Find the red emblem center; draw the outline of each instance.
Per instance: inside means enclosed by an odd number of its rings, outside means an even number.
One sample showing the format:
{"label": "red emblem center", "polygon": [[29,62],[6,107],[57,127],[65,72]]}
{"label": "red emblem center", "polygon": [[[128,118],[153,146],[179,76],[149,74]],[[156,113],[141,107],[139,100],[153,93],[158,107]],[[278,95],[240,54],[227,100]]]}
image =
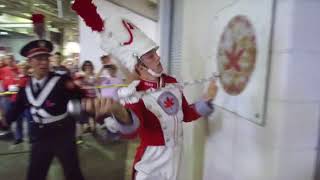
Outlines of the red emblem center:
{"label": "red emblem center", "polygon": [[238,44],[234,43],[232,49],[232,51],[231,52],[225,51],[225,54],[229,61],[229,63],[225,65],[225,70],[227,70],[233,68],[237,71],[240,72],[240,68],[239,61],[244,51],[244,49],[239,49],[241,50],[237,51],[237,45]]}
{"label": "red emblem center", "polygon": [[174,99],[172,98],[167,97],[165,101],[164,102],[165,108],[169,108],[173,106],[174,104]]}

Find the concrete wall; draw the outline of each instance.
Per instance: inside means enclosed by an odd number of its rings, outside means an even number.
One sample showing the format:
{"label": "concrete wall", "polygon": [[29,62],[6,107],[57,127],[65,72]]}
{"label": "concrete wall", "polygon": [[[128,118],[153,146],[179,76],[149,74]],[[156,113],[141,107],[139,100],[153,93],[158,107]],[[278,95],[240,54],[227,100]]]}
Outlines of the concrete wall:
{"label": "concrete wall", "polygon": [[[95,0],[93,1],[97,8],[98,12],[103,19],[111,16],[120,16],[125,17],[129,19],[133,22],[140,28],[150,37],[157,42],[159,42],[158,27],[157,23],[127,10],[104,0]],[[100,58],[104,53],[100,48],[100,41],[98,33],[94,32],[89,28],[85,24],[82,19],[79,20],[80,42],[80,60],[81,62],[85,60],[91,60],[95,64],[96,69],[100,69]]]}
{"label": "concrete wall", "polygon": [[[320,24],[317,19],[320,15],[320,0],[275,0],[275,10],[273,26],[271,57],[271,66],[267,102],[266,122],[264,126],[260,126],[231,114],[223,111],[216,113],[207,120],[199,121],[192,124],[185,125],[185,153],[181,179],[188,180],[277,180],[312,180],[315,172],[318,138],[319,134],[320,80],[320,51],[319,40]],[[205,22],[210,22],[215,11],[216,4],[226,0],[184,0],[184,22],[182,76],[185,80],[201,78],[211,70],[205,67],[212,64],[212,59],[207,59],[208,51],[213,51],[207,37],[210,24]],[[192,87],[185,90],[187,97],[191,102],[199,97],[202,92],[202,87]]]}

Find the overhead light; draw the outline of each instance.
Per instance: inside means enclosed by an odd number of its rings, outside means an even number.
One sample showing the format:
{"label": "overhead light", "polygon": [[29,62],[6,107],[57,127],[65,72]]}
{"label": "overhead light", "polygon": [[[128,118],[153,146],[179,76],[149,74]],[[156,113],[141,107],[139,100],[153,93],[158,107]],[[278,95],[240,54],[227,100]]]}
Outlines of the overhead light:
{"label": "overhead light", "polygon": [[30,23],[31,25],[32,21],[28,18],[23,18],[11,15],[4,13],[1,17],[0,15],[0,20],[1,24],[0,25],[3,23],[13,23],[11,22],[20,23]]}
{"label": "overhead light", "polygon": [[5,24],[0,24],[0,28],[31,28],[34,26],[30,23],[9,23]]}
{"label": "overhead light", "polygon": [[8,32],[0,31],[0,35],[8,35],[9,33]]}
{"label": "overhead light", "polygon": [[28,17],[31,17],[31,14],[29,13],[20,13]]}
{"label": "overhead light", "polygon": [[60,32],[58,28],[50,27],[48,27],[48,30],[54,32]]}
{"label": "overhead light", "polygon": [[79,43],[75,42],[67,42],[64,48],[64,54],[69,55],[70,55],[74,53],[78,53],[80,52],[80,48]]}
{"label": "overhead light", "polygon": [[148,1],[154,4],[157,4],[158,3],[157,0],[150,0]]}
{"label": "overhead light", "polygon": [[0,3],[0,8],[5,8],[6,6],[7,5],[1,4]]}
{"label": "overhead light", "polygon": [[43,6],[49,6],[47,4],[43,3],[35,3],[34,6],[38,6],[36,7]]}

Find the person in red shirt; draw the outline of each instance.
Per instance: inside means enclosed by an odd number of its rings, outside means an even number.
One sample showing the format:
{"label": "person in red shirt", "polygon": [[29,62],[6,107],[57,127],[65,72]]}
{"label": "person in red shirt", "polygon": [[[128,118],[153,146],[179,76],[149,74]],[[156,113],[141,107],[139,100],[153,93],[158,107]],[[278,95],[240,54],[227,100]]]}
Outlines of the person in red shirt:
{"label": "person in red shirt", "polygon": [[[6,98],[4,96],[0,96],[0,122],[2,119],[2,122],[4,118],[5,108]],[[0,56],[0,71],[1,73],[1,69],[5,66],[4,61],[2,56]],[[1,79],[0,81],[0,92],[4,92],[4,88],[3,87]],[[8,132],[3,131],[0,131],[0,135],[2,135]]]}
{"label": "person in red shirt", "polygon": [[[4,91],[18,91],[18,69],[16,65],[15,60],[13,55],[7,55],[3,57],[3,61],[4,65],[0,70],[0,79],[3,90]],[[1,101],[3,113],[3,117],[5,117],[6,112],[8,112],[11,107],[14,97],[13,95],[7,95],[1,97]],[[11,137],[11,130],[4,132],[0,135],[7,135]]]}
{"label": "person in red shirt", "polygon": [[0,57],[0,69],[5,66],[4,62],[3,57]]}
{"label": "person in red shirt", "polygon": [[0,76],[0,81],[2,81],[2,84],[5,91],[7,91],[10,89],[8,88],[13,88],[13,87],[9,85],[15,85],[16,81],[17,81],[17,77],[19,73],[18,74],[18,69],[16,65],[15,60],[13,55],[6,55],[4,58],[4,63],[5,65],[2,69],[1,67]]}
{"label": "person in red shirt", "polygon": [[[26,119],[27,123],[28,132],[29,138],[29,142],[32,142],[32,137],[30,133],[30,122],[32,121],[32,117],[29,110],[25,110],[21,116],[16,120],[16,126],[15,139],[14,144],[19,144],[23,142],[23,122],[24,118]],[[16,83],[19,89],[22,88],[26,87],[27,83],[30,78],[28,74],[29,65],[28,64],[26,61],[22,61],[17,64],[17,65],[19,73],[17,79],[16,78]],[[16,94],[15,94],[11,96],[11,101],[14,102],[16,101]]]}
{"label": "person in red shirt", "polygon": [[[15,59],[13,55],[7,55],[4,57],[4,61],[5,65],[4,67],[0,69],[0,80],[2,83],[3,90],[6,91],[17,92],[19,89],[19,85],[20,83],[22,85],[26,83],[26,78],[20,78],[19,76],[19,72]],[[8,95],[4,97],[5,101],[5,104],[4,102],[5,107],[5,111],[8,111],[10,107],[11,103],[15,101],[15,95]]]}

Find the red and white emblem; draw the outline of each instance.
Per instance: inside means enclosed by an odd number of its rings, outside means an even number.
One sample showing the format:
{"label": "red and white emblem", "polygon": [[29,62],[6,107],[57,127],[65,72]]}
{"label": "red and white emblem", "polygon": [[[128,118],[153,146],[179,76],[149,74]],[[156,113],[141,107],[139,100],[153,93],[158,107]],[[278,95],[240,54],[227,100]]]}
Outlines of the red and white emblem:
{"label": "red and white emblem", "polygon": [[251,75],[255,67],[257,50],[256,47],[256,38],[254,29],[247,17],[239,15],[231,19],[231,20],[225,28],[223,33],[221,37],[218,49],[218,68],[221,75],[221,82],[225,91],[231,95],[238,95],[244,90],[248,83]]}
{"label": "red and white emblem", "polygon": [[169,92],[164,92],[159,96],[157,101],[158,103],[165,112],[169,115],[176,115],[178,113],[179,107],[179,102],[177,98],[173,93]]}

